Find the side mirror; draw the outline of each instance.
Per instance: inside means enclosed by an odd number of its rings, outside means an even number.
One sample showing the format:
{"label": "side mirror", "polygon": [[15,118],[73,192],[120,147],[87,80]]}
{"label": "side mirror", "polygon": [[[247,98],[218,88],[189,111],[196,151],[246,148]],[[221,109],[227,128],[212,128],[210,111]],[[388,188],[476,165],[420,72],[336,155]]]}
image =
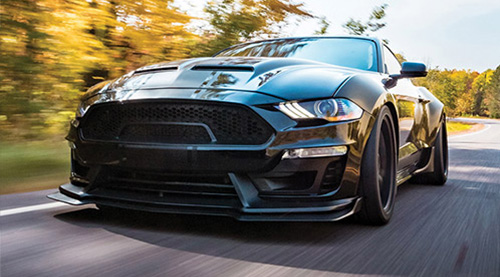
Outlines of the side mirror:
{"label": "side mirror", "polygon": [[412,62],[403,62],[402,67],[401,73],[399,74],[394,74],[389,77],[396,79],[405,78],[423,77],[427,76],[427,72],[426,65],[422,63]]}

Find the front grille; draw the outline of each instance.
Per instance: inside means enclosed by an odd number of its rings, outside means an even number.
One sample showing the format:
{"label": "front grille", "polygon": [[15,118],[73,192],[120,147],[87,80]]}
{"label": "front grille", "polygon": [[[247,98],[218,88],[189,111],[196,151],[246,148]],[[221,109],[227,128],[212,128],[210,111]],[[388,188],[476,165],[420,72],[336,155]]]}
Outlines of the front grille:
{"label": "front grille", "polygon": [[148,143],[199,144],[210,144],[259,145],[268,141],[274,132],[271,128],[260,116],[244,105],[204,101],[179,102],[173,101],[131,101],[123,103],[111,103],[97,104],[89,109],[82,121],[81,128],[81,135],[84,140]]}

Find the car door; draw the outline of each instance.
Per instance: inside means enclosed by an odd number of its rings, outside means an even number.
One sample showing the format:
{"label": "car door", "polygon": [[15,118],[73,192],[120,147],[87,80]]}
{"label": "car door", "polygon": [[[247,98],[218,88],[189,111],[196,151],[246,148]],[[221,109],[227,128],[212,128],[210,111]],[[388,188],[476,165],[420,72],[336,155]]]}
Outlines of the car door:
{"label": "car door", "polygon": [[[399,134],[400,138],[399,145],[399,157],[398,170],[403,172],[406,168],[409,173],[419,159],[421,141],[419,143],[419,127],[422,123],[422,104],[419,90],[413,84],[409,78],[404,78],[398,80],[395,86],[388,90],[396,97],[399,119]],[[389,48],[384,45],[384,67],[386,74],[400,74],[401,66],[398,60]]]}

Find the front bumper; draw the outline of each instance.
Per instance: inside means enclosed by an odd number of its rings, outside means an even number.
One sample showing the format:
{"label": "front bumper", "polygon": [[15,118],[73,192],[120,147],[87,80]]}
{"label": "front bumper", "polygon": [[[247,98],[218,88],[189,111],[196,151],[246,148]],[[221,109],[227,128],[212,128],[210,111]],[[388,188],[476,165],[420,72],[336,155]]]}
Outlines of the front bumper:
{"label": "front bumper", "polygon": [[[241,221],[338,221],[355,213],[360,209],[361,199],[357,197],[330,201],[322,204],[321,206],[308,203],[308,205],[297,205],[297,203],[284,203],[284,206],[273,208],[269,208],[236,207],[222,203],[212,204],[200,202],[195,203],[186,201],[181,202],[177,199],[168,198],[157,196],[162,199],[155,200],[149,199],[139,199],[136,197],[128,197],[124,194],[118,195],[89,194],[85,193],[83,188],[70,184],[61,185],[59,192],[48,195],[47,197],[54,200],[73,205],[95,204],[150,212],[162,213],[185,214],[219,216],[229,216]],[[279,203],[273,202],[272,205],[276,205]]]}
{"label": "front bumper", "polygon": [[[260,145],[241,146],[227,145],[194,145],[142,144],[83,140],[77,125],[72,125],[68,137],[72,150],[72,170],[71,183],[60,186],[60,192],[47,196],[52,199],[74,205],[92,204],[155,212],[229,216],[244,221],[332,221],[341,219],[359,211],[360,199],[357,188],[362,151],[367,134],[366,130],[373,120],[367,112],[357,121],[327,124],[322,126],[296,127],[296,122],[278,112],[252,107],[276,131],[268,142]],[[349,150],[345,156],[301,159],[281,159],[285,150],[299,148],[336,146],[345,145]]]}

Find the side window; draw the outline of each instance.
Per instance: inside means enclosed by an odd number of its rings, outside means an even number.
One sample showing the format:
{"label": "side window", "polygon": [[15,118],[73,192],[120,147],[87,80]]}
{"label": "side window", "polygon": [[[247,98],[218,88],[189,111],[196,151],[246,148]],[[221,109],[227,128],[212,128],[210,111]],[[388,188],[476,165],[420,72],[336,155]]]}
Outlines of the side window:
{"label": "side window", "polygon": [[385,69],[388,74],[399,74],[401,70],[401,66],[399,62],[391,51],[385,46],[384,47]]}

